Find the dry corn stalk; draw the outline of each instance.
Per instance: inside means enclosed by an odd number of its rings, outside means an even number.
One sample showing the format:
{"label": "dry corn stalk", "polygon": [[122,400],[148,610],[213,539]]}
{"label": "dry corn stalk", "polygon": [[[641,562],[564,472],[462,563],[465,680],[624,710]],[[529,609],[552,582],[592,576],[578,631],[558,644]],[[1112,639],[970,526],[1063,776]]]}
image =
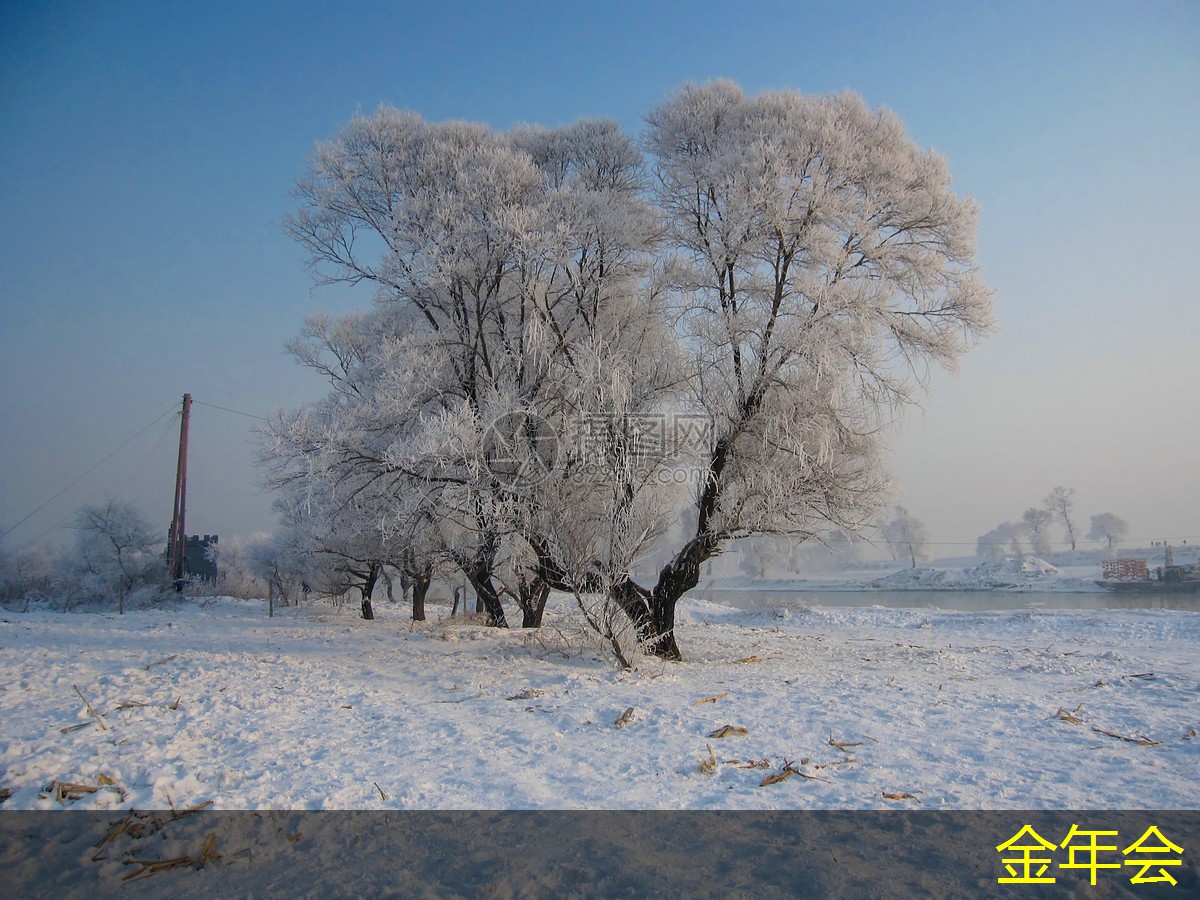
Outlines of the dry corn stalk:
{"label": "dry corn stalk", "polygon": [[509,701],[535,699],[543,696],[549,692],[539,689],[528,688],[512,696],[505,698]]}
{"label": "dry corn stalk", "polygon": [[97,786],[54,780],[48,789],[52,794],[55,800],[61,803],[67,800],[78,800],[87,795],[95,793],[101,789]]}
{"label": "dry corn stalk", "polygon": [[718,700],[728,696],[728,692],[723,692],[716,695],[706,698],[694,701],[693,705],[700,705],[710,703],[714,703]]}
{"label": "dry corn stalk", "polygon": [[173,819],[178,819],[190,814],[196,813],[214,804],[214,800],[210,800],[197,804],[179,811],[173,810]]}
{"label": "dry corn stalk", "polygon": [[708,750],[708,757],[700,759],[699,769],[702,774],[712,774],[716,771],[717,761],[710,745],[706,745]]}
{"label": "dry corn stalk", "polygon": [[[128,817],[120,822],[103,838],[94,846],[101,847],[112,841],[129,830],[131,825],[138,825],[135,821],[136,815],[132,810]],[[137,829],[139,833],[133,835],[136,837],[140,836],[140,829]]]}
{"label": "dry corn stalk", "polygon": [[83,701],[88,712],[96,721],[100,726],[102,730],[109,730],[108,726],[92,706],[77,685],[73,685],[73,688]]}
{"label": "dry corn stalk", "polygon": [[770,768],[770,762],[765,758],[757,760],[747,760],[743,761],[738,759],[728,760],[725,763],[733,765],[737,768],[744,769],[756,769],[761,770]]}
{"label": "dry corn stalk", "polygon": [[715,730],[707,736],[711,738],[723,738],[733,736],[745,735],[748,734],[748,729],[744,727],[727,724]]}
{"label": "dry corn stalk", "polygon": [[829,745],[841,750],[845,751],[849,748],[863,745],[863,742],[851,742],[835,741],[831,732],[828,742]]}
{"label": "dry corn stalk", "polygon": [[217,836],[214,831],[205,837],[199,857],[185,856],[164,860],[125,860],[124,865],[137,865],[141,868],[123,877],[122,881],[132,881],[143,876],[148,877],[161,871],[187,866],[202,868],[211,862],[220,861],[223,856],[215,851]]}
{"label": "dry corn stalk", "polygon": [[1092,731],[1142,746],[1156,746],[1162,743],[1143,736],[1136,736],[1132,737],[1109,731],[1093,726]]}
{"label": "dry corn stalk", "polygon": [[761,781],[759,786],[762,787],[778,783],[784,781],[793,775],[802,774],[799,769],[796,768],[791,761],[785,759],[783,765],[779,770],[764,777]]}
{"label": "dry corn stalk", "polygon": [[197,860],[189,856],[185,856],[166,860],[125,860],[124,865],[137,865],[142,868],[123,877],[122,881],[131,881],[143,876],[148,877],[158,872],[188,865],[196,865]]}
{"label": "dry corn stalk", "polygon": [[1082,703],[1073,710],[1069,711],[1062,707],[1059,708],[1054,717],[1060,720],[1073,724],[1082,724],[1084,720],[1079,714],[1082,708]]}

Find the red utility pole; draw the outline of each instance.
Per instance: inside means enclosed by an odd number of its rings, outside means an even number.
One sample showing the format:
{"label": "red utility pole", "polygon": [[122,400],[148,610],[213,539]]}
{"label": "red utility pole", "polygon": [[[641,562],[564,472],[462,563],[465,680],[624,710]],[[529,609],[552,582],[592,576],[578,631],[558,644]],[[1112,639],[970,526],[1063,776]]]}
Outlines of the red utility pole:
{"label": "red utility pole", "polygon": [[192,396],[186,393],[183,397],[177,473],[169,552],[169,574],[178,591],[182,591],[182,584],[186,577],[186,538],[185,519],[187,448],[189,419]]}

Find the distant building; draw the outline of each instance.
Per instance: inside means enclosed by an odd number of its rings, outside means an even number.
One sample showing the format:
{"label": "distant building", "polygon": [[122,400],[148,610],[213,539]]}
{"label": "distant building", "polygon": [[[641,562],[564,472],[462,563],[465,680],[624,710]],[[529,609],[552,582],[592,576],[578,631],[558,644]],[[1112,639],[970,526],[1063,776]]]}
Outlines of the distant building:
{"label": "distant building", "polygon": [[208,551],[210,546],[215,549],[218,542],[218,535],[211,535],[205,534],[202,538],[198,535],[186,536],[185,557],[186,572],[190,577],[208,581],[216,579],[218,574],[217,566],[215,562],[209,558]]}
{"label": "distant building", "polygon": [[[202,536],[198,535],[187,536],[185,547],[185,577],[206,580],[216,580],[218,573],[217,564],[211,560],[208,553],[210,546],[215,549],[218,542],[218,535],[210,535],[206,534]],[[164,553],[164,558],[169,559],[170,549],[168,541],[168,546]]]}

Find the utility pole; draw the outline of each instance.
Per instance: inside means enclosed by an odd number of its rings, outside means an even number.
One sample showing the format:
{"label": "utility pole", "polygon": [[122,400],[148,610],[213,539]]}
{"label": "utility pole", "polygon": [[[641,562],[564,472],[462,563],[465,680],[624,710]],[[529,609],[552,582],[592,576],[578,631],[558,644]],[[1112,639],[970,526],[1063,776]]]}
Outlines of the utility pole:
{"label": "utility pole", "polygon": [[177,590],[181,592],[186,576],[186,535],[185,520],[187,449],[189,420],[192,397],[189,393],[183,395],[175,496],[168,559],[169,575]]}

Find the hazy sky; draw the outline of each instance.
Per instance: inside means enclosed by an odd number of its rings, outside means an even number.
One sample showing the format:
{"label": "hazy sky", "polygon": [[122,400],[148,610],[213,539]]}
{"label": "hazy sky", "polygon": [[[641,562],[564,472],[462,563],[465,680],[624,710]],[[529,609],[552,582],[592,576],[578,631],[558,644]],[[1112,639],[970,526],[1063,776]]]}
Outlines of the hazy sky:
{"label": "hazy sky", "polygon": [[[1197,286],[1200,137],[1200,3],[971,3],[629,2],[243,3],[12,3],[0,17],[0,531],[9,528],[144,428],[145,432],[9,535],[6,545],[59,538],[77,506],[113,495],[131,500],[166,531],[169,524],[180,396],[258,416],[320,396],[323,382],[297,368],[281,349],[312,311],[339,313],[370,304],[369,291],[313,287],[299,249],[278,227],[313,144],[332,135],[355,113],[390,103],[432,119],[471,118],[504,129],[521,122],[561,125],[585,116],[613,116],[635,133],[649,108],[685,82],[728,77],[750,92],[785,87],[816,94],[850,88],[899,115],[917,141],[947,156],[958,187],[981,205],[980,261],[994,293],[1000,331],[966,356],[957,376],[934,376],[930,394],[893,437],[897,499],[925,521],[942,554],[1019,515],[1058,483],[1076,487],[1080,525],[1108,510],[1129,520],[1134,538],[1200,541],[1200,323]],[[273,527],[269,498],[258,489],[251,418],[200,404],[193,408],[188,531],[240,534]]]}

